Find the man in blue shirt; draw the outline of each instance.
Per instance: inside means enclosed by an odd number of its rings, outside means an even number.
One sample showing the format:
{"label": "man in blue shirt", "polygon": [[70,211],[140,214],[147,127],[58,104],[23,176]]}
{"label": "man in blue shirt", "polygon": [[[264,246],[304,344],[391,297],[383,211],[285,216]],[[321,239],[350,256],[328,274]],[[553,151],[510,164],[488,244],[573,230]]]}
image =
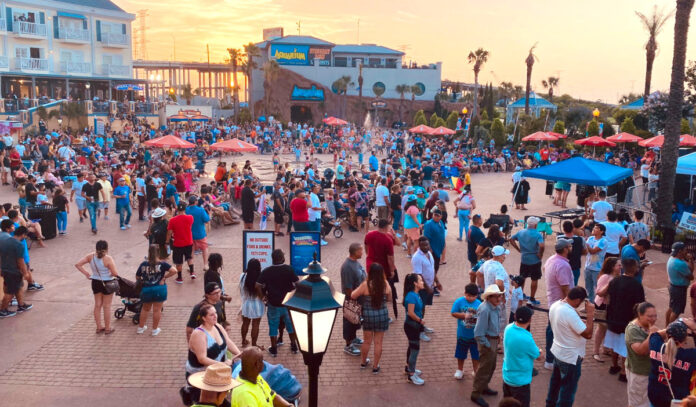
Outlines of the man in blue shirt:
{"label": "man in blue shirt", "polygon": [[196,196],[189,196],[189,204],[186,208],[186,214],[193,216],[193,223],[191,227],[191,231],[193,240],[193,250],[197,252],[200,251],[203,257],[203,263],[207,265],[208,255],[208,247],[206,229],[206,225],[210,220],[209,214],[207,213],[205,209],[200,206],[200,202]]}
{"label": "man in blue shirt", "polygon": [[544,354],[534,341],[532,334],[528,331],[533,313],[531,308],[524,306],[518,308],[515,314],[515,321],[505,328],[503,341],[504,349],[504,356],[502,373],[503,379],[503,397],[511,397],[519,401],[523,407],[529,407],[531,393],[530,388],[533,372],[533,365],[535,360],[542,360]]}
{"label": "man in blue shirt", "polygon": [[620,256],[622,263],[628,259],[632,259],[636,261],[636,263],[640,265],[639,270],[635,277],[638,281],[642,283],[643,272],[646,265],[644,260],[640,258],[642,258],[645,252],[650,249],[651,245],[650,241],[646,239],[641,239],[636,242],[630,245],[626,245],[621,249]]}
{"label": "man in blue shirt", "polygon": [[[520,275],[524,279],[531,278],[530,303],[536,305],[540,304],[535,298],[538,285],[538,280],[542,277],[541,268],[541,260],[543,256],[544,248],[544,239],[540,232],[537,231],[537,226],[540,220],[538,217],[532,216],[527,219],[527,228],[518,232],[510,238],[510,243],[521,255]],[[524,291],[524,281],[521,286]]]}
{"label": "man in blue shirt", "polygon": [[692,254],[688,252],[683,242],[675,242],[672,246],[672,252],[667,264],[667,271],[670,283],[669,288],[669,308],[666,315],[666,326],[677,319],[680,314],[683,313],[686,305],[688,285],[693,281],[694,261]]}
{"label": "man in blue shirt", "polygon": [[165,199],[171,201],[173,204],[173,206],[177,206],[179,202],[179,196],[176,187],[177,182],[175,177],[171,177],[165,188]]}
{"label": "man in blue shirt", "polygon": [[478,369],[479,361],[479,354],[477,344],[474,338],[474,328],[476,324],[477,316],[477,309],[482,303],[477,297],[479,293],[477,284],[468,284],[465,288],[465,295],[457,299],[453,304],[451,311],[451,315],[457,319],[457,342],[455,351],[455,355],[458,365],[454,375],[455,379],[459,380],[463,379],[463,373],[464,363],[469,353],[471,354],[472,366],[474,372]]}
{"label": "man in blue shirt", "polygon": [[379,161],[375,155],[374,151],[372,151],[369,159],[369,163],[370,171],[378,171],[379,167]]}
{"label": "man in blue shirt", "polygon": [[434,259],[434,266],[436,275],[439,269],[440,258],[445,247],[445,229],[442,220],[442,212],[438,209],[434,209],[431,213],[433,218],[425,223],[423,231],[423,235],[429,240],[432,254]]}
{"label": "man in blue shirt", "polygon": [[130,204],[130,195],[131,189],[125,182],[125,178],[121,176],[118,180],[118,185],[113,192],[113,197],[116,198],[116,211],[119,215],[120,230],[125,230],[131,227],[130,222],[132,211]]}

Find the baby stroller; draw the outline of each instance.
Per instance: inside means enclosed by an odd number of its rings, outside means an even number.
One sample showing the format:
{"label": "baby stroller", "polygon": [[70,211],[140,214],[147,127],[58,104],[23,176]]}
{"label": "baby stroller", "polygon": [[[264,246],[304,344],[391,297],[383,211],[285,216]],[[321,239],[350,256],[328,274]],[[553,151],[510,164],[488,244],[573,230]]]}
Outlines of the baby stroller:
{"label": "baby stroller", "polygon": [[134,314],[132,318],[133,324],[139,324],[139,320],[142,304],[139,299],[140,293],[136,287],[136,283],[121,277],[117,277],[119,285],[119,290],[117,293],[122,299],[121,301],[124,306],[114,310],[114,317],[117,319],[122,319],[125,315],[126,311],[132,312]]}
{"label": "baby stroller", "polygon": [[333,236],[336,238],[341,238],[343,235],[343,231],[341,225],[341,220],[335,220],[329,217],[325,217],[321,216],[321,234],[322,240],[326,236],[333,231]]}

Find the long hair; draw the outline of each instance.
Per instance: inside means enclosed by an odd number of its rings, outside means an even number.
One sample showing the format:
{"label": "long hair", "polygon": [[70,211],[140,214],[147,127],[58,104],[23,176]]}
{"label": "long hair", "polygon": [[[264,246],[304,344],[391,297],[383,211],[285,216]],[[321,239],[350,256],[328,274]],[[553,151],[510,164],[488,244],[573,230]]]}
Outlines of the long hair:
{"label": "long hair", "polygon": [[209,255],[208,262],[208,269],[216,272],[219,273],[221,268],[222,268],[223,262],[222,256],[218,253],[212,253]]}
{"label": "long hair", "polygon": [[600,272],[600,275],[609,274],[611,274],[616,264],[619,260],[619,258],[615,257],[608,257],[610,258],[605,258],[605,259]]}
{"label": "long hair", "polygon": [[491,243],[495,245],[500,239],[500,230],[498,224],[494,224],[490,226],[490,227],[487,234],[487,238],[491,241]]}
{"label": "long hair", "polygon": [[403,286],[404,286],[403,291],[402,304],[406,305],[405,304],[405,298],[408,293],[413,291],[415,290],[415,286],[418,280],[419,275],[414,273],[412,273],[405,276]]}
{"label": "long hair", "polygon": [[672,369],[676,358],[676,355],[679,349],[679,343],[675,339],[670,337],[664,346],[664,354],[662,355],[662,359],[665,365]]}
{"label": "long hair", "polygon": [[251,258],[248,263],[245,273],[246,275],[244,285],[244,289],[247,294],[253,297],[257,296],[256,295],[255,285],[261,273],[261,264],[259,260],[255,258]]}
{"label": "long hair", "polygon": [[155,244],[150,244],[148,248],[148,264],[151,269],[154,269],[157,265],[158,261],[159,245]]}
{"label": "long hair", "polygon": [[372,263],[368,272],[367,281],[368,292],[370,293],[372,307],[376,309],[381,308],[384,300],[383,300],[386,290],[386,284],[384,270],[383,266],[378,263]]}

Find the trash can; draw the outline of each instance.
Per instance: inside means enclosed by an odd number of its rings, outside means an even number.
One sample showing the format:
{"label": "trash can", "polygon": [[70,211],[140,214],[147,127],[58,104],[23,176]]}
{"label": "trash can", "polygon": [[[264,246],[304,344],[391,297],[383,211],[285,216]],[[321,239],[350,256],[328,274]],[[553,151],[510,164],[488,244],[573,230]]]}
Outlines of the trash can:
{"label": "trash can", "polygon": [[57,237],[57,208],[51,205],[36,205],[28,208],[27,218],[32,221],[37,221],[41,226],[43,235],[47,239],[51,239]]}

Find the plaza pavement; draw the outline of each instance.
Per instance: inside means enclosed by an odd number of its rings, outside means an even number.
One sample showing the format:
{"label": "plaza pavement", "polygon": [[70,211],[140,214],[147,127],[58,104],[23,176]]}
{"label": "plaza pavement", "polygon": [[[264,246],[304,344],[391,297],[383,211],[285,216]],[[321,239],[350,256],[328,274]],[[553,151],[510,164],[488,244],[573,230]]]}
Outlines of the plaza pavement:
{"label": "plaza pavement", "polygon": [[[134,221],[132,230],[119,231],[117,216],[99,220],[99,235],[90,234],[88,221],[80,225],[73,205],[69,218],[68,235],[47,241],[47,248],[34,247],[30,252],[36,281],[46,285],[46,291],[27,294],[27,300],[35,305],[31,311],[0,322],[0,405],[47,406],[99,405],[103,407],[118,406],[180,406],[178,388],[184,384],[184,363],[186,355],[185,324],[192,306],[203,297],[201,255],[195,257],[196,270],[201,277],[194,282],[186,278],[183,285],[169,283],[169,300],[165,303],[160,336],[137,335],[130,317],[111,322],[117,331],[109,336],[95,335],[92,313],[93,299],[88,281],[72,266],[83,256],[92,251],[97,240],[107,239],[120,275],[132,279],[147,250],[147,241],[142,235],[147,223]],[[456,324],[449,311],[454,300],[463,294],[463,288],[469,282],[465,242],[456,242],[458,226],[451,202],[448,206],[447,264],[440,268],[440,277],[444,287],[442,294],[427,311],[426,319],[435,332],[430,343],[422,342],[418,365],[426,384],[422,388],[407,384],[403,372],[407,342],[403,329],[403,308],[385,336],[380,375],[373,375],[369,369],[359,370],[359,359],[342,352],[341,315],[337,317],[330,344],[321,368],[319,396],[321,406],[370,406],[393,405],[422,406],[450,406],[473,405],[469,400],[472,382],[470,361],[466,362],[464,381],[452,378],[457,363],[453,356],[456,339]],[[213,228],[209,234],[212,252],[220,252],[224,258],[224,281],[234,300],[227,308],[231,337],[238,345],[241,341],[236,315],[240,305],[238,287],[242,258],[241,226]],[[626,405],[625,385],[607,373],[609,363],[600,364],[591,359],[590,341],[575,406]],[[473,190],[477,203],[476,214],[498,213],[499,206],[510,201],[511,173],[472,175]],[[661,325],[667,304],[665,254],[652,250],[648,255],[655,263],[647,270],[644,282],[648,299],[658,307]],[[322,262],[335,286],[340,289],[340,266],[347,255],[348,244],[364,239],[361,234],[349,232],[345,227],[343,239],[328,238],[329,245],[322,248]],[[528,211],[510,210],[515,220],[557,209],[544,194],[544,181],[531,180],[531,200]],[[288,346],[282,346],[277,359],[267,358],[271,363],[283,363],[306,386],[308,377],[300,355],[291,355]],[[540,373],[532,382],[532,406],[543,406],[550,374],[536,361]],[[257,174],[267,181],[273,178],[270,168],[271,155],[224,158],[229,163],[251,159]],[[532,334],[543,350],[546,315],[538,311],[533,318]],[[410,263],[402,249],[396,249],[396,265],[401,277],[410,272]],[[509,273],[517,274],[520,256],[513,250],[504,264]],[[0,191],[0,202],[16,202],[16,193],[4,186]],[[502,392],[501,375],[502,354],[491,387]],[[261,323],[260,344],[269,346],[266,318]],[[276,246],[288,251],[288,237],[276,238]],[[553,238],[547,238],[545,259],[553,253]],[[545,288],[542,278],[538,297],[546,307]],[[486,398],[494,406],[499,396]],[[282,155],[282,162],[295,159],[289,155]],[[118,306],[121,298],[115,297],[112,310]],[[403,285],[397,284],[400,299]],[[320,159],[331,160],[331,156],[325,155]]]}

